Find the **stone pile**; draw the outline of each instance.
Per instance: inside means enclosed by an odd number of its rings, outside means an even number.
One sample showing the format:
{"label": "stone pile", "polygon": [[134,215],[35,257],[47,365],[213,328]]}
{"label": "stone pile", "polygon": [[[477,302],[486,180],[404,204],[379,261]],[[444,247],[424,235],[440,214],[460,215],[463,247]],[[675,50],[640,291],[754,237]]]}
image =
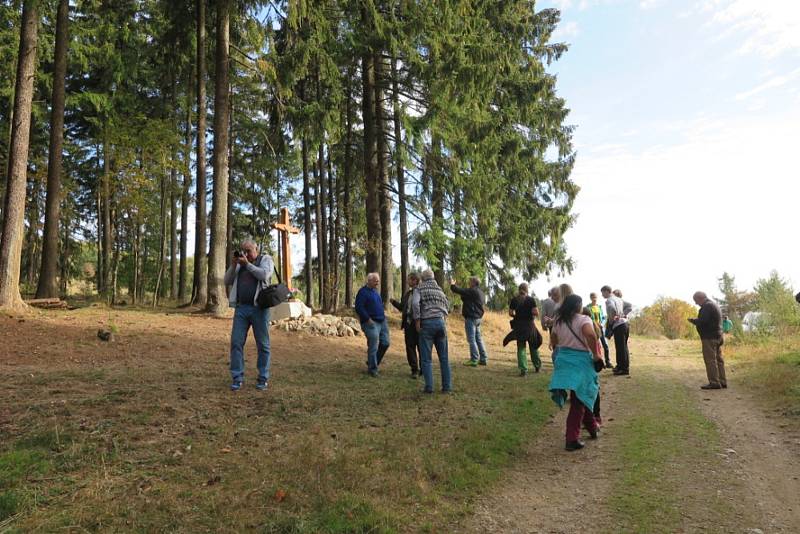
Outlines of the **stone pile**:
{"label": "stone pile", "polygon": [[319,336],[332,337],[351,337],[361,335],[361,328],[358,320],[352,317],[340,317],[332,315],[321,314],[310,316],[302,316],[295,318],[287,318],[276,321],[272,321],[271,324],[274,328],[288,332],[295,332],[300,331]]}

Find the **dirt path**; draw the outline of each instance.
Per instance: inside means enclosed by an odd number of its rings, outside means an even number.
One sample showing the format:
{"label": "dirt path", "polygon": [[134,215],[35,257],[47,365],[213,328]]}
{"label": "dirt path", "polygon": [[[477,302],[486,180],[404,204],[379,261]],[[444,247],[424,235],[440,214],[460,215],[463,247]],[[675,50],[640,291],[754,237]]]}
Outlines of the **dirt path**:
{"label": "dirt path", "polygon": [[[632,378],[602,377],[603,404],[605,420],[600,439],[588,443],[584,450],[572,454],[563,450],[565,410],[557,414],[527,452],[525,462],[508,472],[498,491],[477,503],[475,516],[464,526],[470,532],[548,533],[615,532],[618,519],[610,503],[613,499],[613,485],[623,472],[614,453],[616,422],[639,415],[635,404],[618,402],[624,390],[637,387],[636,375],[655,376],[680,384],[690,400],[717,429],[720,437],[710,463],[693,462],[690,454],[669,466],[670,476],[677,475],[681,482],[681,497],[687,504],[680,512],[680,520],[674,531],[766,533],[800,532],[800,434],[780,417],[766,414],[752,393],[743,389],[736,379],[736,367],[732,366],[727,390],[706,392],[699,389],[705,378],[702,360],[691,345],[660,341],[632,340],[633,374]],[[715,496],[732,510],[726,517],[716,517],[702,508],[703,500]],[[709,487],[710,481],[727,480],[718,487]],[[593,519],[587,522],[589,510]]]}

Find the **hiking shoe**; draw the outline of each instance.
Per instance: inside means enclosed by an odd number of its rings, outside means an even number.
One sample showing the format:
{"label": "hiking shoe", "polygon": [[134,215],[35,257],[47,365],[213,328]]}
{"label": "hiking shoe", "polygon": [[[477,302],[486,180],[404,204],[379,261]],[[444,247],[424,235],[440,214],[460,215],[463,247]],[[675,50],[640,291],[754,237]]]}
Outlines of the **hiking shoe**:
{"label": "hiking shoe", "polygon": [[483,366],[487,366],[487,361],[485,360],[483,360],[478,362],[478,365]]}
{"label": "hiking shoe", "polygon": [[629,371],[625,370],[615,369],[612,373],[613,375],[618,376],[627,376],[630,374]]}
{"label": "hiking shoe", "polygon": [[233,381],[230,387],[231,392],[232,391],[237,391],[241,389],[244,382],[240,381]]}
{"label": "hiking shoe", "polygon": [[423,389],[422,392],[424,394],[433,394],[433,390],[431,389],[425,388],[427,389]]}
{"label": "hiking shoe", "polygon": [[521,377],[523,377],[527,376],[527,370],[523,369],[521,369],[519,375]]}
{"label": "hiking shoe", "polygon": [[255,386],[257,390],[262,391],[266,390],[268,387],[268,383],[265,381],[259,381]]}
{"label": "hiking shoe", "polygon": [[378,370],[369,370],[368,373],[371,377],[378,377],[379,375]]}
{"label": "hiking shoe", "polygon": [[540,372],[541,366],[535,366],[534,368],[534,372],[537,373],[539,373]]}
{"label": "hiking shoe", "polygon": [[569,451],[573,451],[581,449],[585,446],[584,442],[577,440],[578,441],[566,442],[565,449],[565,450]]}
{"label": "hiking shoe", "polygon": [[478,362],[473,360],[469,360],[465,362],[464,363],[463,365],[470,367],[476,367],[478,366]]}
{"label": "hiking shoe", "polygon": [[411,373],[410,378],[415,379],[419,376],[419,373],[416,371],[411,371]]}
{"label": "hiking shoe", "polygon": [[588,431],[590,436],[590,439],[594,440],[598,439],[598,428],[596,427],[593,429],[591,429]]}
{"label": "hiking shoe", "polygon": [[705,390],[711,390],[722,389],[722,386],[718,384],[709,384],[711,383],[700,386],[700,389]]}

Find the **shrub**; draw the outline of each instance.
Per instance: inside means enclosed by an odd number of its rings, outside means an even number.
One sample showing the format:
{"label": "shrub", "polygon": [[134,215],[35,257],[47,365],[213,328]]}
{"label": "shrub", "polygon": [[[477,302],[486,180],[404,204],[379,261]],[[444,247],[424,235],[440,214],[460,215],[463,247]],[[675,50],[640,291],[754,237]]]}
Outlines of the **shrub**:
{"label": "shrub", "polygon": [[696,331],[693,325],[686,320],[691,317],[695,317],[697,313],[694,306],[682,300],[668,297],[659,297],[653,304],[644,308],[639,315],[631,320],[631,328],[634,334],[654,336],[663,335],[670,339],[688,339],[696,337]]}

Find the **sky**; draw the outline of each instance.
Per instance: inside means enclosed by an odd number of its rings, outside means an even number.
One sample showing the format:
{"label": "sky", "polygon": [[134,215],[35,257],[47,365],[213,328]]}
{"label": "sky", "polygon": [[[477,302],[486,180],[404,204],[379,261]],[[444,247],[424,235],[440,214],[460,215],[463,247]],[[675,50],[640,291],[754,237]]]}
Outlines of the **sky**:
{"label": "sky", "polygon": [[550,69],[558,77],[557,89],[571,111],[567,122],[576,126],[573,140],[578,154],[572,178],[581,188],[574,205],[577,221],[564,237],[576,267],[572,274],[532,281],[534,292],[542,298],[555,283],[567,282],[584,297],[606,284],[622,290],[626,300],[643,307],[662,295],[690,301],[692,293],[699,289],[718,296],[718,279],[725,271],[735,276],[739,289],[748,289],[775,269],[796,288],[800,288],[800,259],[798,211],[800,197],[800,0],[552,0],[537,2],[537,8],[558,7],[563,18],[552,40],[570,43],[569,51]]}

